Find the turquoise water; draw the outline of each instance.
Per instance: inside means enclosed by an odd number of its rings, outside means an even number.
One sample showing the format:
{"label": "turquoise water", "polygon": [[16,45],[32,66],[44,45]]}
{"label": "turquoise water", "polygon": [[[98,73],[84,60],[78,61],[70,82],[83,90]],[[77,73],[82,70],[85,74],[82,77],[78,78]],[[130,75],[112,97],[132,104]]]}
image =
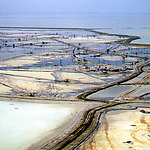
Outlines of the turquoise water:
{"label": "turquoise water", "polygon": [[102,29],[97,29],[105,32],[116,33],[133,35],[137,35],[141,37],[142,38],[141,40],[137,40],[136,42],[141,43],[145,43],[150,44],[150,28],[147,27],[150,27],[150,13],[70,13],[44,12],[29,12],[31,13],[26,12],[22,13],[16,12],[0,11],[0,26],[31,26],[52,27],[76,27],[97,28],[104,28]]}

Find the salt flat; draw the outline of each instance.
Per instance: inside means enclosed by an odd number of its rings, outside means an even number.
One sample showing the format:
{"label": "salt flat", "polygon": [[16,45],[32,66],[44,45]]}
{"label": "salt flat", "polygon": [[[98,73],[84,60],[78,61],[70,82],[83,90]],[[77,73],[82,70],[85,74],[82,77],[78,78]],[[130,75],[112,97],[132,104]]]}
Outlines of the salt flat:
{"label": "salt flat", "polygon": [[38,142],[42,142],[40,141],[48,135],[47,139],[50,139],[59,133],[57,129],[62,132],[72,124],[74,119],[78,117],[80,111],[81,111],[88,105],[81,105],[84,107],[80,107],[80,104],[66,103],[65,104],[61,103],[46,103],[48,104],[36,103],[23,102],[13,101],[0,101],[0,121],[1,119],[0,128],[0,144],[0,149],[6,150],[11,149],[11,150],[22,149],[29,147],[34,144]]}

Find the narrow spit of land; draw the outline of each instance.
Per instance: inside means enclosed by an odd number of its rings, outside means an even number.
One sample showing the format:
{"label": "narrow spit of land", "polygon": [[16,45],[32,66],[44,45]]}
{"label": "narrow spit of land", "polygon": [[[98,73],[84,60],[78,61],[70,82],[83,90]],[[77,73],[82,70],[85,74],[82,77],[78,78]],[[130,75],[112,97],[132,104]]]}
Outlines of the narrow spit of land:
{"label": "narrow spit of land", "polygon": [[[101,103],[95,107],[91,108],[85,112],[83,117],[77,127],[72,130],[67,136],[53,145],[51,143],[47,142],[36,148],[39,149],[76,149],[88,138],[99,128],[99,122],[102,113],[116,106],[133,103],[150,103],[147,101],[123,100],[115,99],[110,101],[108,100],[97,100],[88,98],[88,96],[101,90],[121,84],[137,77],[144,72],[144,69],[149,67],[150,63],[148,53],[150,46],[149,44],[137,44],[129,43],[132,41],[141,38],[136,36],[113,34],[95,31],[94,29],[82,28],[53,28],[31,27],[0,27],[1,31],[1,47],[2,53],[4,53],[3,48],[5,48],[5,51],[14,53],[14,50],[19,51],[19,56],[14,56],[9,58],[3,59],[3,63],[1,65],[1,76],[7,80],[1,80],[1,85],[11,88],[15,91],[13,94],[0,95],[2,97],[16,98],[42,100],[66,101],[71,102],[76,101],[93,102],[95,101]],[[11,80],[12,77],[19,79],[20,82],[22,78],[25,84],[27,79],[39,80],[32,82],[41,87],[49,82],[53,85],[47,85],[46,90],[42,88],[42,92],[35,86],[38,90],[28,93],[28,89],[24,89],[23,85],[18,85]],[[129,73],[126,77],[121,78],[117,78],[117,80],[110,81],[104,84],[96,80],[101,74],[106,81],[110,74],[113,66],[113,74],[118,75],[118,69],[120,74],[127,73],[127,70],[122,70],[122,66],[126,66],[127,64]],[[96,60],[90,59],[90,57],[98,57],[100,58],[101,56],[122,57],[123,61],[120,61],[121,65],[117,65],[118,60],[114,66],[113,62],[100,62]],[[80,89],[75,92],[76,87],[69,93],[64,92],[67,88],[69,86],[74,83],[89,86],[88,91],[86,87]],[[27,56],[32,56],[28,59],[34,61],[33,65],[29,62],[25,64],[21,62],[17,67],[7,63],[12,60],[20,62],[20,58],[26,59]],[[66,59],[71,56],[73,61],[71,65],[66,64],[62,65],[64,52],[67,57],[63,59]],[[136,58],[135,62],[125,62],[126,56],[133,59]],[[72,94],[74,91],[74,98],[66,99],[66,94]],[[42,73],[44,77],[40,74],[36,74],[37,69],[41,70],[41,68],[45,69]],[[51,88],[51,93],[43,97],[41,95],[46,93],[50,86]],[[48,72],[49,74],[44,76],[44,72],[50,69],[53,71]],[[82,76],[77,78],[73,78],[77,73]],[[29,74],[21,75],[22,71],[25,71]],[[83,78],[88,76],[89,78],[84,82]],[[107,39],[108,37],[118,38],[120,39]],[[59,96],[61,90],[63,96],[61,97]],[[104,37],[107,40],[100,42]],[[14,34],[15,30],[17,30],[18,34]],[[98,86],[94,87],[91,87],[92,84]],[[63,72],[64,67],[67,71]],[[60,54],[60,60],[57,58]],[[66,87],[62,90],[62,86]],[[92,37],[90,40],[88,36]],[[62,77],[64,73],[65,78]],[[66,52],[62,51],[63,48]],[[138,59],[143,60],[140,62]],[[46,33],[50,30],[50,33]],[[74,32],[80,32],[75,34]],[[13,46],[13,49],[9,48]],[[129,54],[131,50],[132,54]],[[67,72],[68,70],[73,72]],[[140,47],[143,48],[141,51]],[[66,78],[71,76],[71,78]],[[53,97],[48,97],[50,95]],[[67,60],[70,61],[70,58]]]}

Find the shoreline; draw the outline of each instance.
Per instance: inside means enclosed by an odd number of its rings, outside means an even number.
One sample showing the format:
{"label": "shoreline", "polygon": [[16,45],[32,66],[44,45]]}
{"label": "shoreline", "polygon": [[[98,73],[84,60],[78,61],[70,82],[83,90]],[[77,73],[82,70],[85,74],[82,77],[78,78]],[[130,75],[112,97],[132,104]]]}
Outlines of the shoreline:
{"label": "shoreline", "polygon": [[[89,31],[94,33],[99,34],[110,36],[115,36],[124,37],[122,38],[126,37],[128,38],[124,43],[120,43],[127,46],[131,46],[144,47],[149,48],[150,46],[150,44],[145,44],[129,43],[132,41],[138,39],[142,39],[138,36],[137,36],[122,34],[111,33],[96,31],[94,30],[98,28],[77,28],[65,27],[67,28],[63,27],[65,28],[57,27],[43,27],[23,26],[22,27],[16,26],[0,26],[0,29],[28,29],[32,30],[30,29],[43,30],[80,30]],[[103,27],[102,29],[104,29]]]}
{"label": "shoreline", "polygon": [[[149,60],[134,66],[136,67],[136,68],[131,75],[122,78],[112,82],[111,81],[107,84],[99,86],[94,88],[89,88],[91,89],[78,94],[75,98],[73,97],[72,99],[58,98],[57,99],[44,97],[34,97],[30,96],[28,97],[24,97],[12,95],[0,95],[0,102],[2,98],[11,102],[16,101],[20,102],[39,103],[52,103],[62,104],[73,103],[70,105],[80,104],[80,108],[80,109],[88,105],[80,112],[78,107],[76,114],[73,114],[73,118],[70,123],[70,119],[68,116],[68,121],[67,121],[59,127],[43,138],[29,146],[27,149],[63,149],[61,148],[73,149],[79,146],[86,138],[91,136],[98,126],[98,123],[102,113],[113,107],[124,104],[135,103],[149,103],[150,102],[136,101],[136,99],[132,100],[127,100],[121,101],[117,99],[113,101],[107,101],[104,103],[100,103],[103,102],[99,100],[89,99],[86,97],[100,90],[102,90],[111,87],[115,85],[119,85],[127,81],[140,75],[144,71],[143,67],[147,66],[150,64],[149,57],[145,56],[145,60]],[[117,34],[111,34],[103,32],[100,32],[96,31],[97,34],[103,34],[109,36],[114,36],[129,37],[118,42],[114,41],[110,43],[113,44],[117,44],[129,46],[146,47],[150,47],[150,44],[146,45],[130,43],[132,41],[139,38],[138,36],[121,35]],[[61,39],[53,37],[49,37],[54,41],[59,42],[66,45],[79,49],[86,50],[90,52],[94,52],[93,50],[89,50],[86,48],[76,45],[72,43],[71,44],[61,40]],[[83,28],[44,28],[45,30],[48,29],[60,29],[67,30],[81,30],[95,32],[93,29]],[[3,28],[18,29],[37,29],[38,27],[5,27]],[[40,31],[43,27],[39,27]],[[118,55],[122,56],[122,54],[116,54]],[[55,134],[53,138],[52,134]],[[102,52],[98,52],[96,53],[100,53]],[[139,57],[142,58],[144,57]]]}

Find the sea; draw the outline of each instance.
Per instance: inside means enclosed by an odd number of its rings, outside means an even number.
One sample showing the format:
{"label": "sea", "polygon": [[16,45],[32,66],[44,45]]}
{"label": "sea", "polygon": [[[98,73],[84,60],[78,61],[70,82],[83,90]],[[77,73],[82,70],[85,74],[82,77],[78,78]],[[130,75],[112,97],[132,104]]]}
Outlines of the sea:
{"label": "sea", "polygon": [[22,12],[0,11],[0,26],[20,26],[25,27],[23,26],[30,27],[64,27],[91,28],[95,28],[103,32],[124,34],[140,36],[142,38],[139,40],[134,41],[134,43],[137,43],[150,44],[150,13],[117,13],[95,12],[39,12],[35,11],[31,12]]}

